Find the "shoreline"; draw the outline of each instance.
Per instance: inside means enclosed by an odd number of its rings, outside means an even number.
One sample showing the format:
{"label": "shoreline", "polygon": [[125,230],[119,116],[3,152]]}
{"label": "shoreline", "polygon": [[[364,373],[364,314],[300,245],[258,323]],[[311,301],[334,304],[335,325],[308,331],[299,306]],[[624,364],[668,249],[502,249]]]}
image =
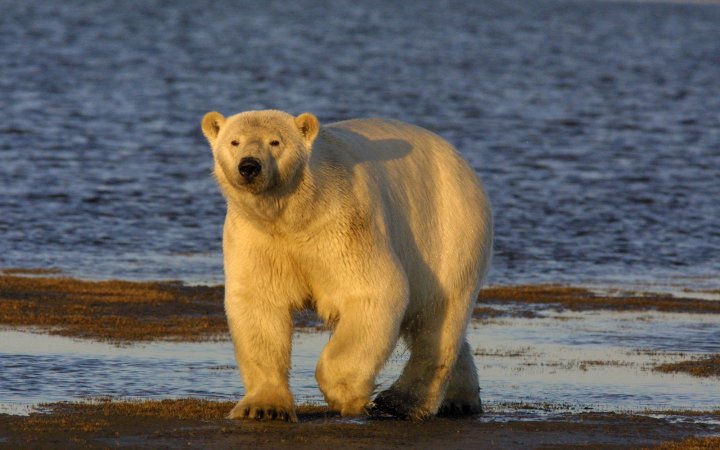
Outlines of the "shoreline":
{"label": "shoreline", "polygon": [[[0,326],[39,330],[50,334],[122,344],[160,340],[184,342],[211,341],[226,338],[228,334],[223,304],[224,286],[187,285],[177,281],[136,281],[114,280],[92,281],[62,276],[60,271],[40,269],[5,269],[0,272]],[[543,311],[562,312],[608,311],[619,312],[639,312],[648,311],[720,315],[720,301],[706,298],[720,295],[717,291],[684,292],[682,297],[666,293],[590,289],[571,285],[537,284],[536,285],[492,286],[483,288],[473,312],[473,321],[479,321],[510,317],[538,317]],[[294,327],[300,331],[321,331],[327,329],[312,311],[294,312]]]}
{"label": "shoreline", "polygon": [[80,403],[57,403],[45,405],[47,412],[20,416],[0,415],[0,447],[51,445],[55,448],[83,448],[148,445],[154,447],[245,448],[331,448],[339,446],[354,448],[446,448],[452,438],[451,448],[574,448],[587,446],[609,448],[650,448],[661,445],[665,448],[711,448],[720,444],[720,411],[705,414],[716,421],[715,426],[699,423],[696,415],[679,413],[671,417],[658,417],[619,413],[577,413],[531,420],[518,412],[492,413],[468,419],[435,418],[424,422],[413,422],[394,419],[342,418],[321,406],[305,405],[298,407],[299,423],[230,420],[223,418],[234,402],[189,399],[172,400],[124,401],[108,400]]}
{"label": "shoreline", "polygon": [[[298,407],[299,424],[230,420],[223,418],[235,402],[186,397],[162,400],[102,398],[87,401],[41,404],[22,413],[0,413],[0,448],[34,447],[77,448],[124,446],[227,448],[252,446],[256,448],[436,448],[440,446],[498,448],[657,448],[717,448],[720,444],[720,410],[625,410],[620,407],[610,410],[563,409],[561,404],[488,403],[484,415],[467,419],[436,418],[420,423],[384,418],[342,418],[321,405],[305,404]],[[105,343],[121,347],[154,342],[188,343],[228,341],[228,335],[223,306],[223,286],[189,286],[179,282],[87,281],[38,270],[29,274],[0,272],[0,327]],[[720,313],[720,301],[639,292],[605,291],[575,286],[547,285],[491,286],[483,290],[473,313],[474,325],[512,320],[535,324],[545,320],[576,320],[579,315],[591,320],[599,313],[642,317],[651,314],[667,317],[705,317],[706,322]],[[562,368],[573,362],[580,373],[599,367],[624,367],[620,361],[587,358],[540,361],[530,348],[476,349],[479,355],[494,358],[519,358],[525,370]],[[715,384],[720,377],[720,354],[676,354],[671,364],[647,366],[654,371],[697,375]],[[295,330],[303,334],[326,330],[312,312],[302,312],[295,315]]]}
{"label": "shoreline", "polygon": [[[56,276],[60,271],[39,269],[7,270],[0,271],[0,327],[10,330],[62,336],[77,339],[108,343],[119,346],[162,341],[169,342],[213,342],[228,341],[229,337],[223,303],[223,286],[191,286],[178,282],[146,282],[117,280],[91,281]],[[567,312],[582,313],[603,311],[614,313],[633,313],[645,312],[720,315],[720,301],[624,291],[604,293],[582,287],[546,284],[534,285],[484,287],[473,311],[472,322],[478,324],[511,318],[542,319]],[[686,373],[697,377],[720,378],[720,354],[687,355],[686,359],[668,364],[658,364],[653,370],[666,373]],[[297,333],[330,331],[311,310],[294,312],[294,328]]]}

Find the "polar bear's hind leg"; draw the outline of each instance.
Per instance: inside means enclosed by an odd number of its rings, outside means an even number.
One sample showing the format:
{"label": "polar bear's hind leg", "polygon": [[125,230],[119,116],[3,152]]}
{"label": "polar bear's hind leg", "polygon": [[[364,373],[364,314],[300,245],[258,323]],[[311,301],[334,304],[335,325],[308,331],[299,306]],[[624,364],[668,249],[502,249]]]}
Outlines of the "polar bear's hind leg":
{"label": "polar bear's hind leg", "polygon": [[482,413],[482,407],[479,392],[479,386],[477,370],[474,362],[471,348],[466,340],[462,345],[454,368],[451,376],[444,400],[437,414],[445,416],[454,416],[473,415]]}
{"label": "polar bear's hind leg", "polygon": [[[479,408],[476,372],[469,347],[465,341],[465,334],[470,307],[476,297],[477,290],[474,286],[466,288],[462,294],[435,303],[435,307],[428,308],[424,315],[417,318],[415,323],[406,329],[403,336],[409,347],[411,356],[398,380],[388,389],[379,393],[374,401],[376,409],[380,412],[416,420],[423,420],[436,414],[443,403],[446,391],[451,384],[453,388],[448,392],[452,394],[451,404],[459,404],[461,409],[476,412]],[[464,395],[470,397],[463,400]]]}

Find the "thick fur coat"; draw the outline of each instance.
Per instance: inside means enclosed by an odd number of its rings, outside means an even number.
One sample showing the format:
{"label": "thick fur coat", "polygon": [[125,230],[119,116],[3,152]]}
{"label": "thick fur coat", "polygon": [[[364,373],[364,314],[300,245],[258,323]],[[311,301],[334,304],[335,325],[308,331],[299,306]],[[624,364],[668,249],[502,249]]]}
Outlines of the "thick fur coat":
{"label": "thick fur coat", "polygon": [[[347,416],[377,411],[420,420],[441,411],[470,414],[481,411],[477,374],[465,333],[471,312],[490,262],[492,250],[492,220],[489,202],[474,171],[447,141],[422,128],[391,120],[357,119],[321,126],[314,115],[307,113],[294,117],[279,110],[245,112],[226,118],[214,111],[205,115],[201,127],[211,146],[215,162],[214,174],[228,204],[223,241],[226,284],[225,307],[246,394],[229,415],[233,418],[262,418],[296,420],[293,398],[288,385],[292,332],[292,311],[310,307],[334,330],[317,364],[316,378],[329,406]],[[410,349],[410,359],[396,383],[371,400],[375,378],[401,337]]]}

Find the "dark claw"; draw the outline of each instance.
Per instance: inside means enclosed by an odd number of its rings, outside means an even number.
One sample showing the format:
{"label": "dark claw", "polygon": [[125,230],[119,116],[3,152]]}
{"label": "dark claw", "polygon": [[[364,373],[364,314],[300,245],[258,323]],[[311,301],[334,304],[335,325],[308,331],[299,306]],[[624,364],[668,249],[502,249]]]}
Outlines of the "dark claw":
{"label": "dark claw", "polygon": [[296,418],[293,414],[292,410],[287,410],[278,406],[259,406],[249,405],[240,410],[238,415],[234,418],[259,421],[268,421],[281,420],[287,422],[294,422],[298,420]]}
{"label": "dark claw", "polygon": [[407,406],[413,403],[414,399],[404,398],[391,391],[384,391],[377,395],[373,402],[373,407],[369,410],[370,415],[376,416],[389,415],[400,418],[408,419]]}

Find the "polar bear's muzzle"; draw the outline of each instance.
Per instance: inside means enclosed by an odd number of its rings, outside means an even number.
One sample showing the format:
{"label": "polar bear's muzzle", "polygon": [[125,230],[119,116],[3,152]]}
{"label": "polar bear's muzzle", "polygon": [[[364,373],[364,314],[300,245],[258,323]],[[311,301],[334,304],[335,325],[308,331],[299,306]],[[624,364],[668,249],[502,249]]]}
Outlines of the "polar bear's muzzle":
{"label": "polar bear's muzzle", "polygon": [[261,172],[262,166],[259,160],[255,158],[251,157],[244,157],[240,162],[238,166],[238,170],[242,178],[246,184],[251,183]]}

